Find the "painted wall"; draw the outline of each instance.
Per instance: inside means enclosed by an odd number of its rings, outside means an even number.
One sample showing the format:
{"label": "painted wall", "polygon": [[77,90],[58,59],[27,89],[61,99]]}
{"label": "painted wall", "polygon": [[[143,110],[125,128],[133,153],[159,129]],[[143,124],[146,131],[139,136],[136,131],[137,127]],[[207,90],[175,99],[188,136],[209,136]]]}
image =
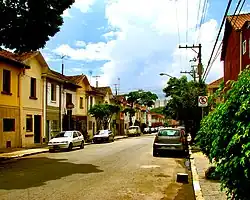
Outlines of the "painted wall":
{"label": "painted wall", "polygon": [[[21,73],[21,69],[4,63],[2,62],[0,62],[0,105],[18,106],[19,106],[19,98],[18,94],[19,90],[19,74]],[[10,70],[11,72],[11,91],[12,95],[8,95],[4,94],[1,93],[3,89],[3,69]]]}
{"label": "painted wall", "polygon": [[64,113],[67,111],[66,106],[66,93],[68,93],[72,94],[72,102],[74,105],[74,107],[72,111],[72,115],[76,115],[77,102],[76,101],[76,92],[66,89],[64,89],[62,96],[62,105],[63,113]]}
{"label": "painted wall", "polygon": [[242,41],[246,41],[246,52],[242,57],[242,69],[243,71],[246,67],[246,66],[250,64],[250,29],[247,29],[247,27],[244,27],[242,33]]}
{"label": "painted wall", "polygon": [[[31,67],[30,69],[26,70],[25,74],[21,77],[22,104],[21,122],[22,126],[21,128],[22,134],[22,143],[23,147],[26,147],[33,146],[35,142],[34,141],[34,129],[35,131],[34,122],[34,116],[36,115],[40,115],[41,117],[41,131],[40,140],[42,143],[42,137],[44,136],[44,132],[43,99],[44,101],[43,94],[43,80],[41,77],[42,72],[43,68],[36,58],[37,57],[33,57],[24,62]],[[36,80],[36,98],[34,99],[30,98],[31,84],[31,78],[35,78]],[[27,115],[31,115],[32,117],[32,127],[33,127],[32,131],[27,131],[26,122]]]}

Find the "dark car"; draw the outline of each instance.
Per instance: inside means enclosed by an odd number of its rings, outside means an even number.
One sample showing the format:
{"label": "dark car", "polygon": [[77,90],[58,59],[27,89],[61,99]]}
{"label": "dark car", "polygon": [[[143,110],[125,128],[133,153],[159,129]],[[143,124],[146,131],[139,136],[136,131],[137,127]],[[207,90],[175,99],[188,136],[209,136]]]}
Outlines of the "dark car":
{"label": "dark car", "polygon": [[186,145],[185,132],[180,128],[164,128],[160,129],[155,137],[155,139],[153,145],[153,156],[157,156],[162,152],[171,150],[176,151],[182,152],[184,153],[187,147]]}

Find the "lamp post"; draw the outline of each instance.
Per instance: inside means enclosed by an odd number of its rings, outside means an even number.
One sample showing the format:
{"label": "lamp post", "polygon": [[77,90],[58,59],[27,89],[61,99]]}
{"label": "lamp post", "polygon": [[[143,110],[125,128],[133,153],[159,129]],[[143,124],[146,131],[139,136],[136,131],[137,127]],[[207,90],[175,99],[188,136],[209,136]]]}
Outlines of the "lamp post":
{"label": "lamp post", "polygon": [[167,76],[171,78],[175,78],[174,77],[166,73],[161,73],[158,75],[163,76]]}

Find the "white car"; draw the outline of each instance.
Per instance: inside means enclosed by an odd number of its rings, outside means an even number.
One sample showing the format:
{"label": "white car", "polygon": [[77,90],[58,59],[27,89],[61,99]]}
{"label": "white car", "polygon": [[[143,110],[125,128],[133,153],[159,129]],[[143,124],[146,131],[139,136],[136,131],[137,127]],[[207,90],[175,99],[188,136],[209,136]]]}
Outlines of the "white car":
{"label": "white car", "polygon": [[49,151],[52,152],[55,150],[64,149],[72,150],[72,148],[78,146],[82,149],[84,148],[84,138],[82,134],[78,131],[65,131],[61,132],[52,139],[50,140],[48,144],[49,148]]}

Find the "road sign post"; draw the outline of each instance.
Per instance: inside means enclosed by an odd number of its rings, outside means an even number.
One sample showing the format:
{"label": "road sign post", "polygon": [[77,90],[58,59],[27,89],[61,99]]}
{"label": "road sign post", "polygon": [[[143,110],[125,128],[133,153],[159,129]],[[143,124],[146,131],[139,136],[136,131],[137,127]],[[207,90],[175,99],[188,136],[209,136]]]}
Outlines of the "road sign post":
{"label": "road sign post", "polygon": [[202,118],[203,120],[204,112],[203,108],[208,106],[208,96],[199,96],[198,99],[198,106],[201,107],[202,113]]}
{"label": "road sign post", "polygon": [[199,96],[198,99],[198,106],[201,107],[207,107],[208,105],[208,96]]}

